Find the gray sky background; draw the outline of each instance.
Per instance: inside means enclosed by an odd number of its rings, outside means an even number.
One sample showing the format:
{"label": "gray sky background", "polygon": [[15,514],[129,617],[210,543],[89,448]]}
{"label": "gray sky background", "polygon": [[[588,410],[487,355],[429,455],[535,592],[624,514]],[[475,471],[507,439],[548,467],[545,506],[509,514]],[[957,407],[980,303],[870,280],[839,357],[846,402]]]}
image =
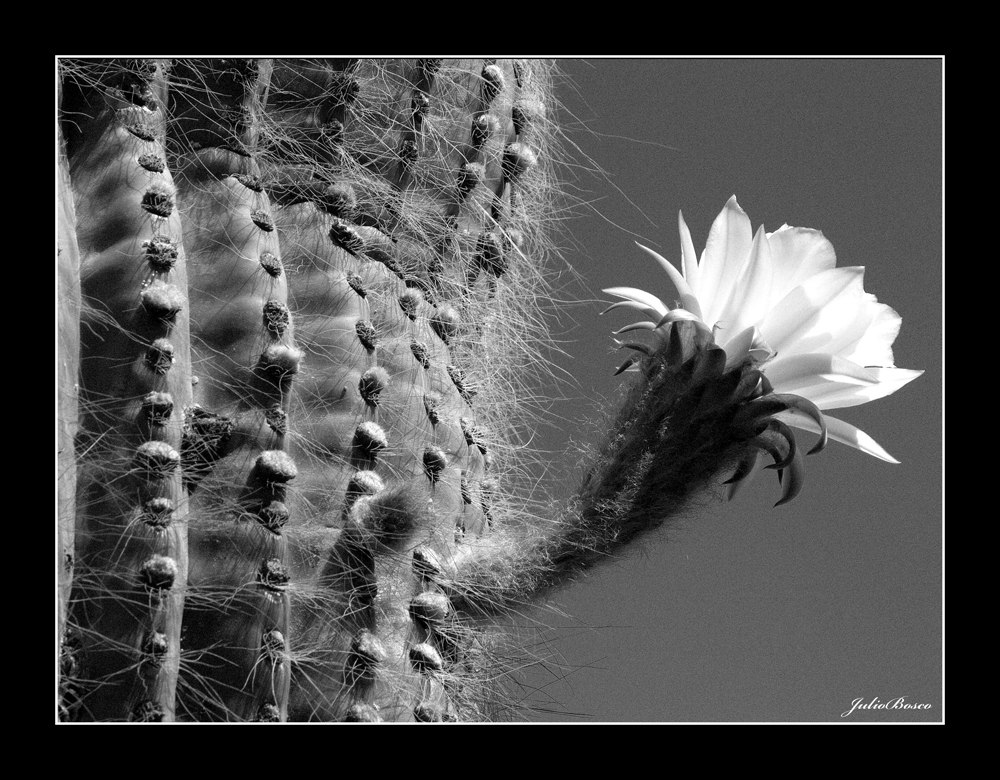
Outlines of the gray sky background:
{"label": "gray sky background", "polygon": [[[594,204],[568,225],[566,258],[587,282],[572,294],[596,300],[573,308],[565,337],[571,358],[560,362],[579,382],[577,402],[555,408],[570,420],[562,431],[548,434],[543,445],[561,451],[580,428],[571,421],[594,417],[578,399],[614,398],[622,382],[611,375],[621,357],[611,352],[610,331],[630,321],[620,311],[599,318],[601,287],[628,285],[668,295],[662,273],[632,242],[637,239],[675,261],[679,255],[677,213],[682,208],[699,254],[713,220],[734,193],[756,228],[777,229],[783,223],[822,230],[836,248],[839,266],[865,265],[865,289],[901,313],[904,326],[894,346],[896,365],[927,372],[890,398],[832,413],[862,428],[903,463],[891,465],[837,443],[807,460],[805,491],[788,506],[771,509],[781,494],[773,472],[764,472],[730,504],[713,502],[551,599],[570,619],[546,613],[559,669],[525,677],[541,720],[596,721],[933,721],[942,719],[943,324],[942,63],[939,59],[597,59],[562,61],[563,122],[572,141],[608,175],[577,169],[579,195]],[[845,712],[855,699],[890,701],[901,696],[930,710]]]}

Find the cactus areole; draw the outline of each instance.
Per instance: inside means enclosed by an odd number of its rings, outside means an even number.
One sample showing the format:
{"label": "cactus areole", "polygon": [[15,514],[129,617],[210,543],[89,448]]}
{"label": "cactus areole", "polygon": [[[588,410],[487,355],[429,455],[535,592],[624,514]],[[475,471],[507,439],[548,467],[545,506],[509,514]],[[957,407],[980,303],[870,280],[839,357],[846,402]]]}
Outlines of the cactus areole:
{"label": "cactus areole", "polygon": [[551,219],[561,196],[554,62],[525,60],[183,59],[63,59],[58,60],[60,447],[59,551],[60,635],[59,719],[64,721],[373,722],[493,721],[519,718],[518,699],[503,682],[518,663],[507,619],[681,508],[729,467],[741,475],[763,450],[792,478],[800,457],[779,416],[812,410],[767,392],[766,379],[749,358],[733,361],[696,322],[655,322],[656,343],[634,344],[636,381],[579,491],[556,512],[532,498],[534,457],[522,430],[538,399],[537,379],[556,255]]}

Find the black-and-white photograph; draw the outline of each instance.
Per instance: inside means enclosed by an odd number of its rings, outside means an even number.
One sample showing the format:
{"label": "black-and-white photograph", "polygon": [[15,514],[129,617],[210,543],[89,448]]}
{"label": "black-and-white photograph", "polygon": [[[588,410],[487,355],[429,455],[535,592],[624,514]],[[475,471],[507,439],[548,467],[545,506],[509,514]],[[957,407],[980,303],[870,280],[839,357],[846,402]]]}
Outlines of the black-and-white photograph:
{"label": "black-and-white photograph", "polygon": [[944,56],[323,57],[127,57],[87,55],[55,57],[56,399],[56,723],[833,724],[944,724]]}

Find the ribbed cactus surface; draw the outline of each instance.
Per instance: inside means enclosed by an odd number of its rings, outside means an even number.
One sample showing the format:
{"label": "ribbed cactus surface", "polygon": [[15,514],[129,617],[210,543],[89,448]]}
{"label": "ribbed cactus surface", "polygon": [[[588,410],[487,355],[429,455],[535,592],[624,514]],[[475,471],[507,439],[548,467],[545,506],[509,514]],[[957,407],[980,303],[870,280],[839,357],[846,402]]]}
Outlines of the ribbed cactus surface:
{"label": "ribbed cactus surface", "polygon": [[516,524],[516,509],[500,488],[511,478],[522,389],[538,348],[521,330],[535,318],[531,300],[543,292],[553,130],[546,112],[552,66],[537,61],[65,60],[60,63],[62,164],[60,233],[61,295],[67,332],[76,325],[74,285],[82,287],[82,328],[61,335],[66,378],[79,371],[79,398],[67,391],[62,452],[74,454],[62,470],[78,499],[60,514],[77,547],[60,562],[73,584],[62,651],[64,717],[101,720],[470,719],[490,717],[489,636],[457,614],[442,584],[496,526]]}
{"label": "ribbed cactus surface", "polygon": [[[505,618],[683,508],[724,470],[739,483],[765,454],[781,477],[783,503],[800,490],[802,453],[788,424],[820,432],[815,452],[827,442],[827,424],[817,405],[768,382],[768,348],[741,293],[728,294],[721,336],[716,313],[699,307],[719,292],[697,275],[726,257],[754,282],[769,236],[742,236],[746,216],[733,198],[718,219],[700,266],[682,220],[683,275],[655,253],[681,297],[677,309],[634,287],[606,290],[647,319],[617,331],[636,377],[572,500],[532,509],[530,446],[536,374],[544,374],[548,324],[538,305],[551,299],[552,227],[560,208],[553,63],[527,60],[65,59],[59,62],[59,483],[60,717],[69,721],[464,721],[508,719],[515,710],[504,692],[511,664]],[[773,242],[777,258],[787,238],[816,233],[792,227]],[[630,338],[639,329],[654,341]]]}

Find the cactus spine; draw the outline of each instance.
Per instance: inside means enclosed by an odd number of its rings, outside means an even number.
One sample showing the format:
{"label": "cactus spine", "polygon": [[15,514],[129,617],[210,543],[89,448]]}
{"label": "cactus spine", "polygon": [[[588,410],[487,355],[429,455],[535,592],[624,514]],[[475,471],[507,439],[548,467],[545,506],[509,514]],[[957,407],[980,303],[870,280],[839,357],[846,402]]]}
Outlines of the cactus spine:
{"label": "cactus spine", "polygon": [[[80,410],[61,409],[67,443],[79,419],[76,458],[63,469],[65,495],[79,498],[61,507],[62,546],[74,530],[76,555],[66,634],[65,717],[83,720],[491,720],[509,717],[491,617],[519,608],[658,522],[747,450],[736,413],[759,389],[747,365],[724,370],[724,356],[681,325],[661,351],[646,357],[643,377],[574,505],[552,518],[531,513],[517,482],[532,374],[541,371],[545,324],[535,305],[545,298],[557,153],[551,62],[409,60],[90,60],[61,62],[61,115],[70,175],[60,199],[63,384],[68,387],[79,355]],[[74,347],[74,240],[78,244],[83,326],[78,354]],[[681,459],[681,467],[660,478],[661,465]]]}
{"label": "cactus spine", "polygon": [[76,538],[77,560],[68,652],[85,655],[89,675],[101,682],[101,694],[92,698],[92,716],[153,720],[173,717],[187,564],[186,498],[180,467],[182,415],[191,398],[186,266],[173,180],[164,163],[163,70],[154,63],[126,61],[100,75],[103,88],[80,93],[73,121],[70,167],[79,257],[79,282],[84,302],[79,353],[80,400]]}

